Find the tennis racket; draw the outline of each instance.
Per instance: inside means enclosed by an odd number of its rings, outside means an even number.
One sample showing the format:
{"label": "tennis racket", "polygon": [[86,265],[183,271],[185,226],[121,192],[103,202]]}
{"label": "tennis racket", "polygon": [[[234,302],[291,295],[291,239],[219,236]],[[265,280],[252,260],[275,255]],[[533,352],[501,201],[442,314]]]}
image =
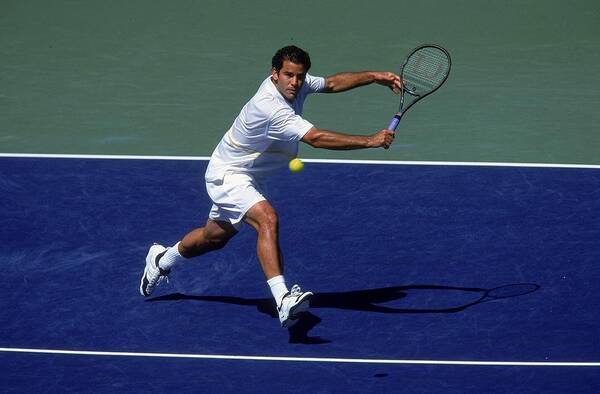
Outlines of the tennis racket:
{"label": "tennis racket", "polygon": [[400,76],[402,80],[402,87],[400,93],[400,102],[399,109],[390,122],[388,128],[390,130],[395,131],[404,113],[417,102],[439,89],[449,76],[451,65],[451,57],[447,50],[438,45],[430,44],[426,44],[413,49],[409,55],[404,59],[400,69]]}

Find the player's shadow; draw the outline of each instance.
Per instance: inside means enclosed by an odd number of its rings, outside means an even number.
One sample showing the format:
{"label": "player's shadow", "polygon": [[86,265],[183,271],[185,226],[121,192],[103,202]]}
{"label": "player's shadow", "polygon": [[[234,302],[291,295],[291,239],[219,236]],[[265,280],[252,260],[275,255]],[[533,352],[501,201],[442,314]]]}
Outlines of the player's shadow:
{"label": "player's shadow", "polygon": [[[537,291],[541,287],[537,284],[522,283],[499,286],[492,289],[434,285],[420,285],[394,286],[382,288],[341,292],[315,293],[311,300],[311,309],[328,308],[378,313],[395,314],[456,313],[461,312],[480,303],[520,296]],[[228,296],[192,295],[176,293],[148,299],[148,302],[189,300],[207,302],[212,302],[255,307],[258,311],[274,318],[279,317],[274,302],[271,298],[245,298]],[[300,315],[300,321],[289,330],[291,343],[316,344],[328,343],[332,341],[319,337],[310,337],[308,332],[321,322],[320,318],[309,312],[305,312]],[[404,298],[413,299],[406,307],[396,307],[399,302],[401,306]],[[426,294],[426,297],[419,297],[418,294]]]}

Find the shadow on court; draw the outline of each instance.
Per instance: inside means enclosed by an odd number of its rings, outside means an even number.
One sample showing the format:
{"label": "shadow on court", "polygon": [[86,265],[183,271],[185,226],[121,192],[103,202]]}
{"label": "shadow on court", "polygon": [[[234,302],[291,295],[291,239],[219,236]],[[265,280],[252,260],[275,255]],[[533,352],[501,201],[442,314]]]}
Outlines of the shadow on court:
{"label": "shadow on court", "polygon": [[[417,285],[399,286],[342,292],[316,293],[311,300],[311,309],[328,308],[378,313],[395,314],[457,313],[479,304],[486,302],[508,299],[532,293],[540,289],[539,285],[531,283],[518,283],[499,286],[491,289],[434,285]],[[270,298],[246,298],[227,296],[217,296],[187,295],[180,292],[148,299],[147,302],[192,300],[193,301],[211,302],[254,307],[260,312],[268,315],[273,318],[278,317],[274,301]],[[309,337],[309,332],[322,321],[319,317],[309,312],[305,312],[300,315],[300,321],[289,330],[290,336],[290,343],[317,344],[329,343],[332,341],[319,337]],[[412,299],[408,306],[402,306],[403,302]],[[393,304],[399,302],[401,307],[380,304]]]}

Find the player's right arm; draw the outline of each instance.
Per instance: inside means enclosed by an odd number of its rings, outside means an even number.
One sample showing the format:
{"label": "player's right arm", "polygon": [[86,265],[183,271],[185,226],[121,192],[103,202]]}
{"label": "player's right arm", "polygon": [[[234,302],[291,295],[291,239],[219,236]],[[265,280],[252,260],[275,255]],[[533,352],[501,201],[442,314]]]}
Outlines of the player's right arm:
{"label": "player's right arm", "polygon": [[322,91],[326,93],[337,93],[346,91],[358,87],[376,83],[385,86],[387,86],[396,93],[399,93],[402,86],[400,77],[392,72],[368,71],[361,72],[342,72],[325,78],[325,85]]}
{"label": "player's right arm", "polygon": [[322,130],[312,127],[303,137],[301,141],[308,144],[314,148],[318,148],[334,150],[348,150],[372,148],[377,148],[381,147],[388,149],[391,145],[394,139],[394,132],[387,130],[382,130],[371,135],[351,135],[330,131]]}

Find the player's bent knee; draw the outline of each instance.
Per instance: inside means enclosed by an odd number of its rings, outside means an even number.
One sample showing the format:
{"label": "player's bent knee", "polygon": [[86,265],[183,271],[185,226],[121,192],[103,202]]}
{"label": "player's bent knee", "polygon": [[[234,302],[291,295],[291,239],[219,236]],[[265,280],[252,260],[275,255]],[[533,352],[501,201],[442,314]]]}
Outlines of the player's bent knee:
{"label": "player's bent knee", "polygon": [[277,213],[273,210],[268,211],[270,212],[265,212],[261,217],[259,221],[258,231],[263,232],[272,233],[276,234],[278,230],[279,220]]}
{"label": "player's bent knee", "polygon": [[265,215],[265,219],[264,224],[271,227],[277,227],[278,225],[279,219],[277,213],[273,210],[274,211],[269,212]]}
{"label": "player's bent knee", "polygon": [[279,223],[279,218],[277,213],[273,207],[265,200],[256,204],[249,210],[244,218],[245,222],[250,225],[260,234],[267,236],[277,236]]}

